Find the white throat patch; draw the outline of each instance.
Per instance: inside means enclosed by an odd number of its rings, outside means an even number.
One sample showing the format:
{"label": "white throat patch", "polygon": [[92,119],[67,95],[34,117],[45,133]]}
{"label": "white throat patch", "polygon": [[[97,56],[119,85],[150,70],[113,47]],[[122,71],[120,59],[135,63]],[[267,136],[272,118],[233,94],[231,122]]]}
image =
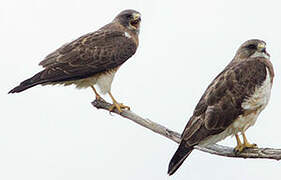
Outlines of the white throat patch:
{"label": "white throat patch", "polygon": [[251,54],[251,58],[260,57],[267,58],[265,59],[270,59],[270,58],[266,53],[262,52],[260,52],[256,51],[252,56]]}
{"label": "white throat patch", "polygon": [[125,37],[130,38],[131,38],[131,35],[127,32],[124,33]]}

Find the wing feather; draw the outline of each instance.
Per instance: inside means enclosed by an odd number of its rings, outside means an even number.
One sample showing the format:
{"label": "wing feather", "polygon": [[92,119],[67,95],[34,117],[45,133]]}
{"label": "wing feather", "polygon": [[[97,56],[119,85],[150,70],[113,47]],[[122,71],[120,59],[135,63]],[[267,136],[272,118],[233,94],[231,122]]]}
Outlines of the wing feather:
{"label": "wing feather", "polygon": [[89,77],[101,72],[105,72],[106,71],[117,67],[124,63],[128,59],[136,52],[137,45],[133,39],[130,39],[124,36],[124,32],[119,28],[118,28],[113,25],[109,24],[103,28],[93,33],[87,34],[72,42],[64,45],[60,48],[54,52],[50,54],[40,63],[45,69],[41,75],[41,79],[48,82],[56,82],[80,79]]}
{"label": "wing feather", "polygon": [[217,134],[225,130],[229,125],[233,123],[236,118],[245,111],[241,107],[242,102],[252,94],[257,86],[261,86],[266,77],[266,64],[256,58],[247,61],[239,62],[239,64],[231,65],[227,66],[227,68],[218,75],[209,86],[201,98],[194,111],[193,115],[190,119],[186,126],[182,135],[183,140],[187,145],[192,146],[196,145],[207,137],[211,135]]}

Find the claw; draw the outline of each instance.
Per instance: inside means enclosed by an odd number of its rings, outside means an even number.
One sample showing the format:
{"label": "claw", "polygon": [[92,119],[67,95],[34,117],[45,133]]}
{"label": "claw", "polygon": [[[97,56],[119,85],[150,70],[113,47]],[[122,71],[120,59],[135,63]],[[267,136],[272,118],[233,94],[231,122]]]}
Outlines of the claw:
{"label": "claw", "polygon": [[251,148],[257,148],[257,145],[255,144],[250,144],[246,138],[245,134],[246,133],[242,132],[243,140],[243,145],[241,142],[238,135],[236,134],[235,136],[237,141],[237,145],[234,149],[235,152],[237,153],[241,153],[244,149]]}
{"label": "claw", "polygon": [[117,112],[121,113],[123,108],[124,109],[130,110],[130,107],[122,104],[123,103],[118,103],[112,95],[110,91],[109,93],[109,97],[110,96],[113,102],[113,104],[109,109],[110,112],[112,112],[115,108],[119,111]]}
{"label": "claw", "polygon": [[96,95],[96,100],[100,101],[104,101],[105,103],[105,101],[100,95]]}
{"label": "claw", "polygon": [[130,107],[122,104],[122,103],[119,104],[116,102],[115,101],[109,109],[110,112],[113,112],[115,108],[117,109],[119,113],[121,113],[123,108],[124,109],[130,110]]}
{"label": "claw", "polygon": [[254,144],[246,143],[248,144],[244,144],[245,148],[257,148],[258,147],[257,144],[253,143]]}
{"label": "claw", "polygon": [[241,153],[244,149],[251,148],[257,148],[257,145],[255,144],[240,144],[242,145],[237,145],[234,149],[235,152],[237,153]]}
{"label": "claw", "polygon": [[239,134],[235,134],[236,139],[237,143],[237,145],[234,149],[235,154],[236,153],[239,153],[243,151],[244,147],[243,149],[243,144],[242,144],[238,135]]}
{"label": "claw", "polygon": [[248,141],[244,132],[242,132],[243,139],[245,148],[257,148],[257,144],[250,144]]}
{"label": "claw", "polygon": [[241,153],[244,149],[244,147],[242,143],[241,145],[237,145],[234,149],[234,152],[237,153]]}

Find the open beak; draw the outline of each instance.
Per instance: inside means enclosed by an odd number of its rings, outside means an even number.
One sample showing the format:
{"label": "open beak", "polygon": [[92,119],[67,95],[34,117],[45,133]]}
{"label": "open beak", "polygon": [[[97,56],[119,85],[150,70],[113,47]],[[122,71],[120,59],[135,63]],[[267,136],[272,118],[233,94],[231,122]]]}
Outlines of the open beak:
{"label": "open beak", "polygon": [[139,29],[140,24],[141,20],[141,14],[137,13],[134,13],[133,16],[133,18],[130,23],[135,29]]}

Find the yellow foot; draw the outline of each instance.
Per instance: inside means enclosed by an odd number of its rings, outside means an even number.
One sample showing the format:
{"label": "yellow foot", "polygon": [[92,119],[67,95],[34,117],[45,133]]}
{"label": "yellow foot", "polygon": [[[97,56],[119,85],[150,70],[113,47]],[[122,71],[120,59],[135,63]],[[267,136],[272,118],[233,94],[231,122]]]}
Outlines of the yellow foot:
{"label": "yellow foot", "polygon": [[111,112],[116,108],[119,112],[120,113],[121,113],[123,108],[124,109],[130,110],[130,107],[122,104],[123,103],[118,104],[120,103],[113,103],[113,104],[109,109],[110,113]]}
{"label": "yellow foot", "polygon": [[239,145],[237,145],[234,149],[235,152],[238,153],[242,152],[244,149],[245,148],[243,144]]}
{"label": "yellow foot", "polygon": [[257,148],[257,144],[251,144],[247,142],[247,143],[242,144],[246,147],[244,148]]}
{"label": "yellow foot", "polygon": [[250,148],[257,148],[257,145],[255,144],[250,144],[247,139],[244,131],[241,132],[243,133],[241,133],[243,137],[243,145],[241,142],[238,136],[239,135],[234,135],[236,136],[236,140],[238,138],[240,142],[238,142],[238,139],[237,141],[237,145],[235,149],[236,152],[241,152],[245,149]]}
{"label": "yellow foot", "polygon": [[234,150],[236,153],[241,153],[244,149],[251,148],[257,148],[257,145],[256,144],[252,144],[246,143],[248,144],[241,144],[236,146]]}
{"label": "yellow foot", "polygon": [[105,101],[101,96],[97,95],[96,96],[96,100],[101,101]]}
{"label": "yellow foot", "polygon": [[247,148],[255,148],[258,146],[255,144],[250,144],[247,139],[245,133],[246,132],[242,132],[243,139],[244,143],[243,143],[246,149]]}

